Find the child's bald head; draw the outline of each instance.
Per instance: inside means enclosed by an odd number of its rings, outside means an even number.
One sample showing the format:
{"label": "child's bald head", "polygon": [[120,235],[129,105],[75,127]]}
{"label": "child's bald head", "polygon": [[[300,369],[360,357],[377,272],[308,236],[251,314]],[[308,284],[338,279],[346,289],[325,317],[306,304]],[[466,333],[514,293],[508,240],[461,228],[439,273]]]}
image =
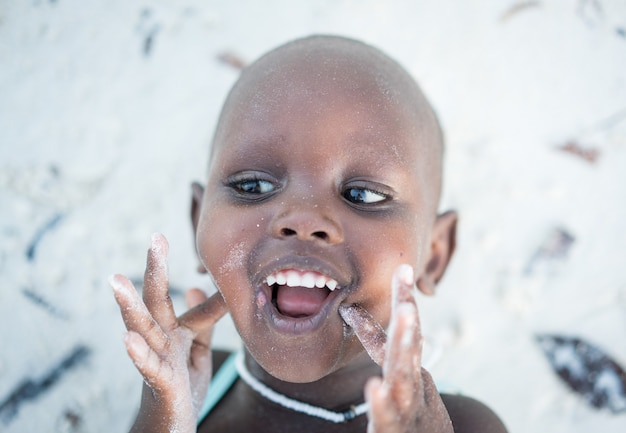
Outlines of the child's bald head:
{"label": "child's bald head", "polygon": [[[227,98],[215,135],[209,174],[204,192],[198,187],[191,206],[199,257],[220,289],[246,346],[265,371],[284,381],[313,382],[362,355],[362,343],[345,332],[344,322],[336,309],[339,304],[359,304],[380,324],[388,326],[391,308],[389,283],[399,264],[410,264],[418,276],[417,287],[430,295],[445,269],[454,248],[455,213],[437,215],[441,176],[442,138],[435,114],[412,78],[395,62],[377,50],[359,42],[336,37],[313,37],[286,44],[262,57],[245,70]],[[285,285],[277,279],[292,272],[309,280]],[[319,286],[323,281],[315,279],[315,292],[309,277],[332,281],[328,289]]]}
{"label": "child's bald head", "polygon": [[[261,127],[269,116],[274,116],[276,108],[299,111],[301,122],[308,123],[317,111],[347,106],[356,113],[373,105],[384,117],[390,128],[406,128],[420,154],[419,165],[415,170],[427,176],[435,211],[440,193],[443,142],[440,126],[432,108],[414,80],[399,64],[377,49],[355,40],[332,36],[313,36],[294,41],[274,49],[246,68],[230,93],[224,105],[214,139],[212,153],[230,141],[243,120],[249,120]],[[386,152],[395,152],[400,159],[406,156],[399,153],[395,144],[382,135],[378,139]],[[319,104],[303,105],[303,100],[319,101]]]}

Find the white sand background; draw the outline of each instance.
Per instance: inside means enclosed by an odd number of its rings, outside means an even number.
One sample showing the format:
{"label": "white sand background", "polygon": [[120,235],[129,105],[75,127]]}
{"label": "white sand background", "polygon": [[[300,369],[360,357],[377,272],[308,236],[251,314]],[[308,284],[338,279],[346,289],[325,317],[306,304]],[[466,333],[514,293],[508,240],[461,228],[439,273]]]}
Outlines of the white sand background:
{"label": "white sand background", "polygon": [[[0,421],[1,432],[124,432],[139,404],[140,379],[122,348],[123,326],[106,280],[115,271],[140,279],[151,232],[164,232],[171,242],[171,283],[179,291],[196,284],[211,290],[207,277],[197,276],[188,213],[191,181],[203,179],[211,136],[224,97],[239,71],[217,59],[228,52],[248,62],[283,42],[314,33],[334,33],[358,38],[375,45],[397,59],[417,78],[441,117],[447,138],[445,195],[441,209],[456,208],[461,215],[457,253],[436,297],[419,301],[428,340],[443,351],[431,370],[435,376],[486,402],[498,412],[512,432],[625,432],[626,416],[592,408],[557,379],[533,337],[545,332],[580,336],[602,348],[624,367],[626,363],[626,92],[626,4],[622,1],[537,1],[525,6],[517,1],[356,1],[244,1],[0,0],[0,405],[26,380],[41,380],[77,347],[87,346],[91,354],[33,399],[23,401],[14,417]],[[567,253],[550,260],[539,259],[526,271],[541,245],[560,227],[575,238]],[[569,142],[598,153],[595,164],[557,148]],[[226,348],[238,345],[231,327],[225,321],[217,331],[216,344]],[[174,295],[178,311],[185,310],[178,291]],[[30,261],[26,254],[34,239],[38,239]],[[60,219],[40,236],[36,236],[58,215]]]}

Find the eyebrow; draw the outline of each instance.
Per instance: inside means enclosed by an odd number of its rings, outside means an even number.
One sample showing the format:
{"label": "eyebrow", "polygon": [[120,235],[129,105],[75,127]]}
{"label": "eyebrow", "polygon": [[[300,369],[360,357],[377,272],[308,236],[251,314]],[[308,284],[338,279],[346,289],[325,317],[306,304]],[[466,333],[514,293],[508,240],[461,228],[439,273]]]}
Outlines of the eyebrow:
{"label": "eyebrow", "polygon": [[[236,146],[245,148],[246,152],[234,152],[229,155],[228,163],[233,164],[243,162],[249,162],[250,160],[263,161],[270,159],[274,161],[274,166],[280,166],[279,161],[273,159],[271,155],[275,149],[276,143],[286,141],[284,136],[280,135],[277,135],[273,137],[262,137],[250,140],[249,138],[244,142],[225,143],[223,142],[218,145],[219,147],[224,148],[231,146]],[[211,159],[213,159],[221,149],[217,149],[214,143],[211,153]]]}

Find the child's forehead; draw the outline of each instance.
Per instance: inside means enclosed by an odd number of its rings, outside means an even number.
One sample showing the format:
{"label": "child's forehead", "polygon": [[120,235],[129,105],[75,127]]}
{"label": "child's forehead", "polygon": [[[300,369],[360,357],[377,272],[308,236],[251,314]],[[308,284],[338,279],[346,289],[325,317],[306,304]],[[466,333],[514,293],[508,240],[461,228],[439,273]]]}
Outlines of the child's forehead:
{"label": "child's forehead", "polygon": [[[266,54],[246,69],[232,90],[223,108],[216,137],[219,138],[219,127],[236,125],[241,119],[249,116],[260,117],[266,113],[274,112],[288,105],[290,109],[302,111],[307,116],[306,108],[312,111],[323,109],[329,111],[350,104],[353,111],[362,111],[367,109],[392,110],[396,119],[404,121],[405,126],[420,129],[438,135],[439,127],[431,107],[413,79],[400,65],[377,49],[353,40],[336,37],[312,37],[284,45]],[[314,102],[322,102],[317,107]]]}
{"label": "child's forehead", "polygon": [[292,68],[287,75],[281,71],[265,80],[259,81],[242,96],[237,105],[235,116],[229,124],[240,132],[245,126],[252,126],[258,130],[266,129],[271,125],[282,125],[287,129],[300,129],[304,124],[314,131],[316,125],[321,125],[325,129],[338,131],[342,130],[347,134],[357,136],[362,133],[379,134],[378,140],[383,140],[385,136],[400,135],[416,137],[420,128],[424,126],[424,122],[415,119],[415,114],[408,105],[388,92],[381,89],[376,81],[353,70],[348,70],[344,73],[334,70],[330,73],[305,67],[295,72]]}
{"label": "child's forehead", "polygon": [[324,98],[326,102],[338,101],[350,95],[354,102],[367,105],[386,103],[418,112],[427,111],[430,107],[412,79],[399,65],[378,51],[366,45],[341,39],[313,38],[312,39],[290,44],[271,52],[257,61],[245,71],[230,96],[225,107],[227,111],[230,102],[252,109],[257,109],[277,103],[284,103],[291,97]]}

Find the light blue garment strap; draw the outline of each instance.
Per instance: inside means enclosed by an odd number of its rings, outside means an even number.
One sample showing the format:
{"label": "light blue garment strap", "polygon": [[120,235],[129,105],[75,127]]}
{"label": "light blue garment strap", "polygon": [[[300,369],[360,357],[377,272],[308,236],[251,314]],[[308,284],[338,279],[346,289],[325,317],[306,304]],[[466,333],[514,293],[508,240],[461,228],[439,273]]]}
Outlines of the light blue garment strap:
{"label": "light blue garment strap", "polygon": [[435,384],[439,393],[442,394],[455,394],[460,395],[462,394],[461,389],[450,382],[445,381],[441,380],[435,380]]}
{"label": "light blue garment strap", "polygon": [[233,352],[224,362],[212,379],[203,405],[199,413],[198,422],[199,426],[204,419],[217,404],[228,391],[237,379],[238,377],[238,373],[235,364],[235,360],[237,356],[237,352]]}

